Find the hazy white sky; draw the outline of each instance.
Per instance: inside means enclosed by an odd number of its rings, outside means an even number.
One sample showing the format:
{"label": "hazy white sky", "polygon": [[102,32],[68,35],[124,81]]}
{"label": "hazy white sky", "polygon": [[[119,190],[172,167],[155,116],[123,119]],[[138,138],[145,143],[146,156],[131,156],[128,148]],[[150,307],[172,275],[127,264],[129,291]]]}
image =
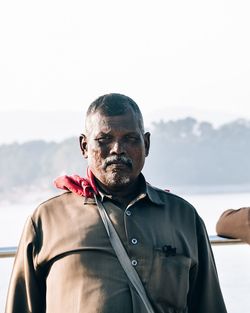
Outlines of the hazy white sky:
{"label": "hazy white sky", "polygon": [[[118,92],[126,94],[134,99],[142,109],[147,123],[160,117],[166,119],[192,116],[218,124],[240,117],[250,118],[250,1],[215,0],[205,1],[195,0],[171,1],[102,0],[80,1],[46,0],[42,1],[28,0],[5,0],[0,3],[0,111],[5,129],[1,131],[0,142],[21,138],[25,132],[35,137],[42,133],[42,129],[38,131],[39,123],[34,125],[25,120],[25,115],[30,119],[30,114],[22,113],[22,122],[19,121],[20,111],[67,111],[84,112],[89,104],[100,95],[110,92]],[[56,128],[50,129],[48,123],[47,132],[57,132]],[[8,119],[10,115],[5,112],[12,111],[13,120]],[[69,117],[68,112],[59,113]],[[66,118],[65,123],[74,123]],[[41,115],[45,120],[47,115]]]}

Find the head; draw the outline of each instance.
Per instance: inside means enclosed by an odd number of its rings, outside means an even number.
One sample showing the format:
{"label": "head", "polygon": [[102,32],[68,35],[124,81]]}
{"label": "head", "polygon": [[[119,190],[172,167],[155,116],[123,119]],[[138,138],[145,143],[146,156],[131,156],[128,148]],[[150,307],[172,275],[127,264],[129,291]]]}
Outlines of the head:
{"label": "head", "polygon": [[150,134],[144,132],[143,118],[139,108],[135,102],[130,98],[124,95],[118,94],[107,94],[96,99],[90,106],[87,112],[85,126],[85,134],[80,135],[80,144],[83,155],[88,160],[88,164],[92,172],[102,186],[111,191],[120,189],[135,184],[144,165],[145,159],[149,152],[150,138]]}

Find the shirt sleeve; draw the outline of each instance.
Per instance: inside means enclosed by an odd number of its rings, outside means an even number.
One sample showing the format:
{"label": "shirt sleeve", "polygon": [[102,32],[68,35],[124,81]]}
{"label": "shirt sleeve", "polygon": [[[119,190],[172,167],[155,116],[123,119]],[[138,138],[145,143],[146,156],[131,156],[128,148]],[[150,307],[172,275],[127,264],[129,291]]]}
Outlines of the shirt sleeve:
{"label": "shirt sleeve", "polygon": [[246,207],[236,210],[231,209],[224,212],[223,212],[218,221],[216,227],[216,231],[218,235],[228,237],[241,239],[249,244],[250,244],[250,207]]}
{"label": "shirt sleeve", "polygon": [[213,254],[205,226],[202,220],[198,217],[197,226],[197,234],[198,256],[198,262],[191,269],[190,275],[190,279],[189,306],[189,312],[192,313],[225,313],[227,312],[222,294],[220,287],[217,271]]}
{"label": "shirt sleeve", "polygon": [[45,312],[45,290],[43,282],[39,277],[39,275],[35,265],[36,245],[36,234],[32,219],[30,217],[26,223],[22,234],[14,264],[10,281],[6,305],[5,313],[41,313]]}

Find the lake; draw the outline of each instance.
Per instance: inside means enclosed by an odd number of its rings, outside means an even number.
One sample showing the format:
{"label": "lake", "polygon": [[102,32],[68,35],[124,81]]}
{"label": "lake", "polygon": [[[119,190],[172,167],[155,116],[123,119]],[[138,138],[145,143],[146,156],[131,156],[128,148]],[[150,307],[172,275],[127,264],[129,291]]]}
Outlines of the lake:
{"label": "lake", "polygon": [[[250,259],[250,246],[246,244],[241,245],[212,247],[214,253],[222,290],[226,304],[228,309],[228,313],[250,313],[250,299],[249,295],[250,289],[250,273],[249,269]],[[221,213],[228,208],[238,208],[244,206],[250,205],[250,193],[225,193],[218,194],[214,193],[206,194],[178,194],[190,202],[197,210],[199,214],[203,219],[206,225],[209,235],[215,234],[215,224]],[[31,214],[39,202],[46,199],[43,194],[43,200],[42,196],[32,197],[30,203],[26,198],[25,203],[19,204],[11,204],[6,201],[0,202],[0,246],[17,246],[23,226],[28,215]],[[13,259],[0,259],[0,312],[4,312],[4,307],[9,279],[13,263]]]}

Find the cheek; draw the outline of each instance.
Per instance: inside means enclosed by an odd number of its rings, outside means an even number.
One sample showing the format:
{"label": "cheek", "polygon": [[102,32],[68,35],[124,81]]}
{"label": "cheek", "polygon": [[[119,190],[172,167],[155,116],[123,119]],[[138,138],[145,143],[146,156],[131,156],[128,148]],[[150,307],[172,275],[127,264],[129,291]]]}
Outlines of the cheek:
{"label": "cheek", "polygon": [[133,160],[134,166],[139,167],[140,167],[144,164],[145,158],[145,151],[140,149],[134,149],[131,153],[131,157]]}
{"label": "cheek", "polygon": [[145,149],[142,147],[138,148],[135,148],[131,149],[131,155],[132,155],[134,159],[139,161],[145,158]]}
{"label": "cheek", "polygon": [[105,153],[102,151],[103,150],[95,147],[93,147],[89,150],[88,161],[89,159],[89,164],[91,164],[95,166],[99,166],[102,164],[104,157],[105,159]]}

